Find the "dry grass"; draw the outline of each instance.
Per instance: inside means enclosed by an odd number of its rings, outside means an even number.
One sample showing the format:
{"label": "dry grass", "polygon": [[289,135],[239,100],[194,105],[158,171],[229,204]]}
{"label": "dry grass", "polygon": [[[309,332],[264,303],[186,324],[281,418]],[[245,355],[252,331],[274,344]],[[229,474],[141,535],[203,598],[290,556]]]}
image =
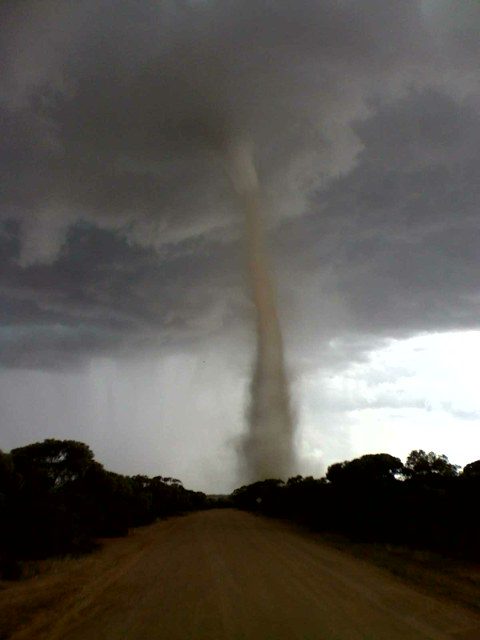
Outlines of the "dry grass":
{"label": "dry grass", "polygon": [[373,544],[353,542],[341,536],[323,534],[318,536],[324,542],[340,550],[367,561],[387,570],[391,573],[421,589],[425,592],[436,595],[469,608],[480,613],[480,563],[467,562],[444,557],[439,554],[428,551],[414,550],[404,547],[385,544]]}
{"label": "dry grass", "polygon": [[68,609],[85,586],[92,584],[92,577],[103,581],[107,580],[112,568],[117,568],[128,562],[131,554],[140,550],[150,535],[148,528],[135,530],[127,538],[103,540],[97,549],[88,555],[23,563],[22,568],[23,579],[15,582],[0,580],[0,640],[5,640],[21,632],[22,628],[35,624],[40,631],[44,625],[43,618],[47,619],[53,611],[63,612]]}

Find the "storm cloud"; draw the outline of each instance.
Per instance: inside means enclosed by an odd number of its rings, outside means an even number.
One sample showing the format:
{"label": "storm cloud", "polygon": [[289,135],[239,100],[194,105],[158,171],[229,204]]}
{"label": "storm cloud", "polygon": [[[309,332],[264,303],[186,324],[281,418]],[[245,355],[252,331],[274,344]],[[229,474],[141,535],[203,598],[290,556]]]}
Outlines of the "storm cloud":
{"label": "storm cloud", "polygon": [[206,345],[225,344],[243,387],[251,340],[252,311],[244,281],[241,244],[242,215],[224,167],[224,150],[230,139],[245,136],[252,141],[260,180],[268,201],[268,230],[277,277],[281,321],[294,380],[313,370],[336,371],[389,339],[421,333],[478,328],[480,120],[478,50],[479,9],[468,3],[366,0],[329,0],[322,2],[204,1],[124,2],[5,2],[1,9],[1,55],[5,65],[0,92],[2,188],[0,198],[2,264],[0,286],[2,307],[1,362],[6,376],[9,369],[57,371],[87,368],[92,358],[137,358],[192,353]]}

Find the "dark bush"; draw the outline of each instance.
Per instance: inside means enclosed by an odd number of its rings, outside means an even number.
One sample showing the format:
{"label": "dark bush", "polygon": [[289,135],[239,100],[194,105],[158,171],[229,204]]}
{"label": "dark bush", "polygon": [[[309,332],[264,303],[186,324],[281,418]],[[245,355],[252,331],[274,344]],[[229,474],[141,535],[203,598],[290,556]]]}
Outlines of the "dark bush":
{"label": "dark bush", "polygon": [[480,461],[472,462],[459,474],[457,466],[450,463],[446,456],[417,450],[410,454],[405,465],[398,459],[388,454],[366,455],[356,459],[330,465],[324,479],[305,478],[298,476],[291,478],[285,483],[279,480],[266,480],[236,489],[230,497],[236,507],[279,517],[285,517],[310,526],[316,530],[340,533],[359,541],[403,544],[475,560],[480,558],[480,515],[477,507],[480,497]]}
{"label": "dark bush", "polygon": [[6,579],[20,578],[20,560],[90,551],[95,545],[95,538],[126,535],[130,527],[145,525],[153,522],[158,518],[205,507],[207,502],[205,494],[186,490],[178,479],[140,476],[129,477],[107,471],[96,461],[89,447],[81,442],[48,439],[42,442],[15,449],[8,454],[0,452],[0,575]]}

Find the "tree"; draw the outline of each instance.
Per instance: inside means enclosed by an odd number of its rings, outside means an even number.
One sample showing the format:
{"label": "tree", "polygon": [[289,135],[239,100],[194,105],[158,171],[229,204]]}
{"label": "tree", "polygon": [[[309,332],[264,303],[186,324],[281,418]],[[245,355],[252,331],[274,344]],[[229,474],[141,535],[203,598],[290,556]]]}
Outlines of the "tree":
{"label": "tree", "polygon": [[0,504],[5,501],[8,495],[10,494],[15,483],[15,473],[12,458],[10,455],[3,453],[0,449]]}
{"label": "tree", "polygon": [[241,487],[233,492],[232,497],[233,503],[240,508],[255,510],[260,510],[266,513],[272,513],[277,511],[279,506],[281,491],[284,485],[283,481],[279,479],[268,479],[256,482],[250,485]]}
{"label": "tree", "polygon": [[340,463],[335,463],[328,468],[326,476],[331,483],[338,485],[348,485],[354,489],[356,485],[375,484],[384,484],[394,481],[398,475],[402,473],[404,469],[403,464],[400,459],[385,453],[378,454],[368,454],[354,460]]}
{"label": "tree", "polygon": [[445,454],[438,455],[433,452],[426,453],[424,450],[413,450],[408,457],[405,466],[405,475],[409,478],[429,478],[433,477],[452,478],[458,476],[459,469],[458,465],[451,464]]}
{"label": "tree", "polygon": [[11,450],[11,456],[16,469],[26,479],[37,479],[51,488],[57,489],[84,476],[86,472],[94,460],[93,453],[88,446],[80,442],[69,440],[47,439],[40,443],[36,443]]}
{"label": "tree", "polygon": [[344,462],[335,463],[329,466],[327,470],[326,477],[329,482],[333,484],[339,485],[348,482],[347,468],[350,462],[346,461]]}
{"label": "tree", "polygon": [[480,480],[480,459],[466,465],[463,470],[462,477],[471,479],[475,478]]}

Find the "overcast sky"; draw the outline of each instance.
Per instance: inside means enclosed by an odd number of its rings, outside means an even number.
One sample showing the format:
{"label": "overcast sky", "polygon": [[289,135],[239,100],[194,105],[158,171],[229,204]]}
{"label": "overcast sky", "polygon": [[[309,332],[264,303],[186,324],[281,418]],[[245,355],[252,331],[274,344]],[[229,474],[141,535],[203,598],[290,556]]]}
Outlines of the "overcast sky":
{"label": "overcast sky", "polygon": [[147,0],[11,1],[0,7],[2,77],[0,87],[1,132],[0,247],[0,448],[5,450],[49,437],[78,439],[91,445],[99,461],[118,472],[176,475],[189,487],[220,493],[238,486],[237,446],[245,425],[246,398],[254,354],[254,321],[244,264],[243,219],[227,176],[225,149],[232,140],[247,140],[252,146],[262,188],[297,429],[299,473],[321,476],[330,463],[381,450],[404,458],[414,448],[433,450],[462,465],[480,457],[480,395],[477,388],[480,346],[480,5],[474,0]]}

